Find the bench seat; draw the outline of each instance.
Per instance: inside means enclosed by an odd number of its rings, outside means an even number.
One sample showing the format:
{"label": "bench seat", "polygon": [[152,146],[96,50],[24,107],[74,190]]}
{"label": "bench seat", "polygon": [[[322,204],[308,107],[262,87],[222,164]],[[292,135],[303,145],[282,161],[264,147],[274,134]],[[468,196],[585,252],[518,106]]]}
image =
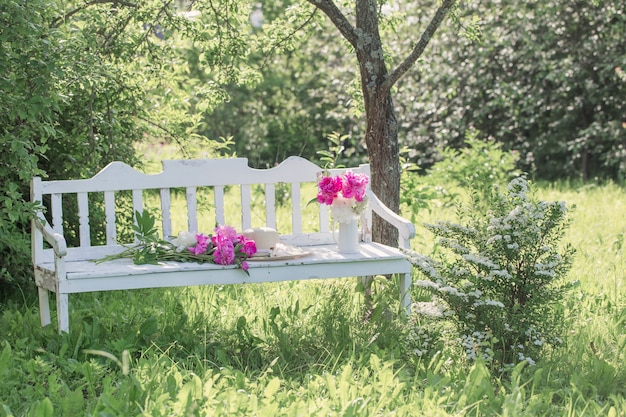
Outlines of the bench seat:
{"label": "bench seat", "polygon": [[130,258],[116,259],[97,264],[89,260],[65,262],[67,279],[58,287],[55,278],[54,263],[44,263],[36,266],[42,277],[40,285],[50,291],[59,290],[63,292],[74,293],[97,291],[218,284],[239,284],[297,280],[333,278],[341,277],[338,271],[345,271],[355,277],[382,274],[410,273],[411,269],[404,255],[397,249],[373,242],[360,244],[360,253],[341,254],[337,252],[335,245],[301,247],[308,253],[300,258],[279,260],[261,259],[249,261],[249,275],[232,265],[226,266],[206,263],[163,261],[156,264],[135,265]]}

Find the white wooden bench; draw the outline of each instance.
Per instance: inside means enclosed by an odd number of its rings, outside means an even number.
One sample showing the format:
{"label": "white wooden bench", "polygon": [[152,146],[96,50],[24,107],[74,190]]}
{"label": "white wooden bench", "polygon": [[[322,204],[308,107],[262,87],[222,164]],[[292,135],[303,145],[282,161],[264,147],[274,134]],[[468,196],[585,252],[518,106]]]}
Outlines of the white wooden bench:
{"label": "white wooden bench", "polygon": [[[368,189],[369,206],[360,218],[360,253],[342,254],[337,252],[327,206],[316,204],[306,205],[318,193],[315,184],[322,168],[301,157],[290,157],[278,166],[264,170],[250,168],[246,158],[199,160],[174,160],[162,162],[162,173],[144,174],[121,162],[112,162],[91,179],[45,181],[37,177],[32,179],[31,196],[32,202],[43,202],[48,209],[32,222],[32,255],[35,279],[38,289],[42,327],[50,323],[49,291],[56,293],[56,310],[59,332],[69,332],[69,294],[85,292],[215,284],[235,284],[396,274],[400,274],[400,300],[404,308],[410,309],[411,265],[399,249],[371,242],[372,210],[399,230],[399,246],[407,248],[415,232],[414,224],[392,212]],[[270,227],[279,231],[283,243],[303,248],[311,254],[297,259],[250,262],[249,274],[235,267],[210,264],[163,262],[158,265],[135,265],[131,259],[121,259],[99,263],[93,261],[108,255],[119,253],[123,248],[118,240],[121,211],[128,219],[130,208],[116,208],[116,201],[124,191],[133,211],[141,211],[152,205],[162,223],[162,237],[172,236],[183,230],[211,233],[216,223],[230,225],[240,231],[253,227]],[[78,228],[77,245],[69,248],[63,225],[68,216],[68,206],[77,208]],[[92,245],[92,230],[95,225],[103,228],[104,244]],[[92,225],[94,205],[103,212],[104,224]],[[177,225],[173,210],[184,211],[185,206],[187,225]],[[278,216],[283,191],[287,193],[287,216]],[[226,201],[234,195],[237,200],[235,207],[241,207],[235,214]],[[351,171],[369,174],[369,165],[360,165]],[[281,224],[283,217],[289,217],[285,224]],[[101,198],[93,203],[96,194]],[[342,170],[331,170],[335,175]]]}

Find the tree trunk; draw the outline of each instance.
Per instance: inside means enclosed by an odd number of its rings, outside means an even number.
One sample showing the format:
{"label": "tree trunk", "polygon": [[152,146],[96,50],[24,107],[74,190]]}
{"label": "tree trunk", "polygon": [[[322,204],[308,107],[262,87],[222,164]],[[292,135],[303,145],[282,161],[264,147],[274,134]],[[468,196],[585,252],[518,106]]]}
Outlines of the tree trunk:
{"label": "tree trunk", "polygon": [[[392,98],[388,93],[386,96],[374,101],[373,105],[366,106],[366,121],[367,125],[366,142],[371,170],[371,185],[372,189],[390,209],[397,213],[399,212],[400,175],[399,152],[397,125]],[[375,216],[373,227],[373,240],[394,247],[398,246],[398,236],[397,229]]]}
{"label": "tree trunk", "polygon": [[[357,33],[356,52],[360,72],[366,119],[366,131],[365,138],[371,170],[371,188],[393,212],[399,212],[400,169],[399,158],[398,132],[392,97],[388,88],[380,88],[389,75],[385,62],[378,24],[378,6],[376,0],[357,0],[356,11],[356,21]],[[394,247],[398,245],[398,235],[397,230],[376,216],[373,225],[373,240]]]}

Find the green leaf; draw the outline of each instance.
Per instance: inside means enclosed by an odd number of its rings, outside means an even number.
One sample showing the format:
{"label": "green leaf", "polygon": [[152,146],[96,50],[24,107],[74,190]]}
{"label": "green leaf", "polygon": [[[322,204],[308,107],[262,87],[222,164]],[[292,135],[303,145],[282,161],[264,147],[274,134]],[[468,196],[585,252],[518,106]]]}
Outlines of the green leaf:
{"label": "green leaf", "polygon": [[46,397],[36,405],[37,406],[28,413],[29,417],[54,417],[54,408],[50,399]]}
{"label": "green leaf", "polygon": [[14,415],[8,406],[3,404],[2,407],[2,413],[0,413],[0,417],[14,417]]}
{"label": "green leaf", "polygon": [[267,398],[273,398],[280,388],[281,383],[279,378],[275,377],[268,383],[268,384],[264,391],[263,395]]}

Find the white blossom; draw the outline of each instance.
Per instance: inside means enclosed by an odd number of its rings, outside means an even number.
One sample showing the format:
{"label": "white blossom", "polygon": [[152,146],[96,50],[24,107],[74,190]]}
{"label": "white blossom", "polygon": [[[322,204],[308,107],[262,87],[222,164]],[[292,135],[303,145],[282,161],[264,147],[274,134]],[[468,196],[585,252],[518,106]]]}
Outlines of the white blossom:
{"label": "white blossom", "polygon": [[485,305],[494,306],[501,308],[503,308],[505,307],[503,303],[499,301],[495,300],[486,300],[484,301]]}
{"label": "white blossom", "polygon": [[492,280],[493,278],[494,277],[498,277],[506,279],[511,279],[512,277],[510,273],[506,270],[502,269],[503,270],[498,269],[494,269],[489,272],[489,278],[492,278],[487,280]]}
{"label": "white blossom", "polygon": [[330,207],[331,214],[334,221],[341,223],[348,223],[353,220],[357,219],[358,213],[356,207],[356,200],[352,198],[345,198],[338,195],[333,201]]}
{"label": "white blossom", "polygon": [[444,311],[446,310],[445,306],[440,303],[436,302],[417,302],[412,305],[412,309],[416,312],[415,313],[430,317],[439,318],[444,316]]}
{"label": "white blossom", "polygon": [[479,265],[481,265],[487,268],[492,269],[497,269],[498,265],[488,259],[475,254],[464,254],[466,255],[462,255],[462,258],[467,261]]}
{"label": "white blossom", "polygon": [[445,286],[440,288],[439,287],[439,291],[443,293],[445,293],[459,297],[464,297],[467,295],[459,291],[455,288],[450,286]]}
{"label": "white blossom", "polygon": [[171,243],[176,247],[176,252],[181,252],[187,248],[196,245],[197,243],[196,233],[187,231],[181,231],[175,239],[173,239]]}
{"label": "white blossom", "polygon": [[416,280],[415,282],[414,280],[414,285],[418,287],[428,288],[439,289],[439,285],[436,284],[436,283],[429,280]]}

